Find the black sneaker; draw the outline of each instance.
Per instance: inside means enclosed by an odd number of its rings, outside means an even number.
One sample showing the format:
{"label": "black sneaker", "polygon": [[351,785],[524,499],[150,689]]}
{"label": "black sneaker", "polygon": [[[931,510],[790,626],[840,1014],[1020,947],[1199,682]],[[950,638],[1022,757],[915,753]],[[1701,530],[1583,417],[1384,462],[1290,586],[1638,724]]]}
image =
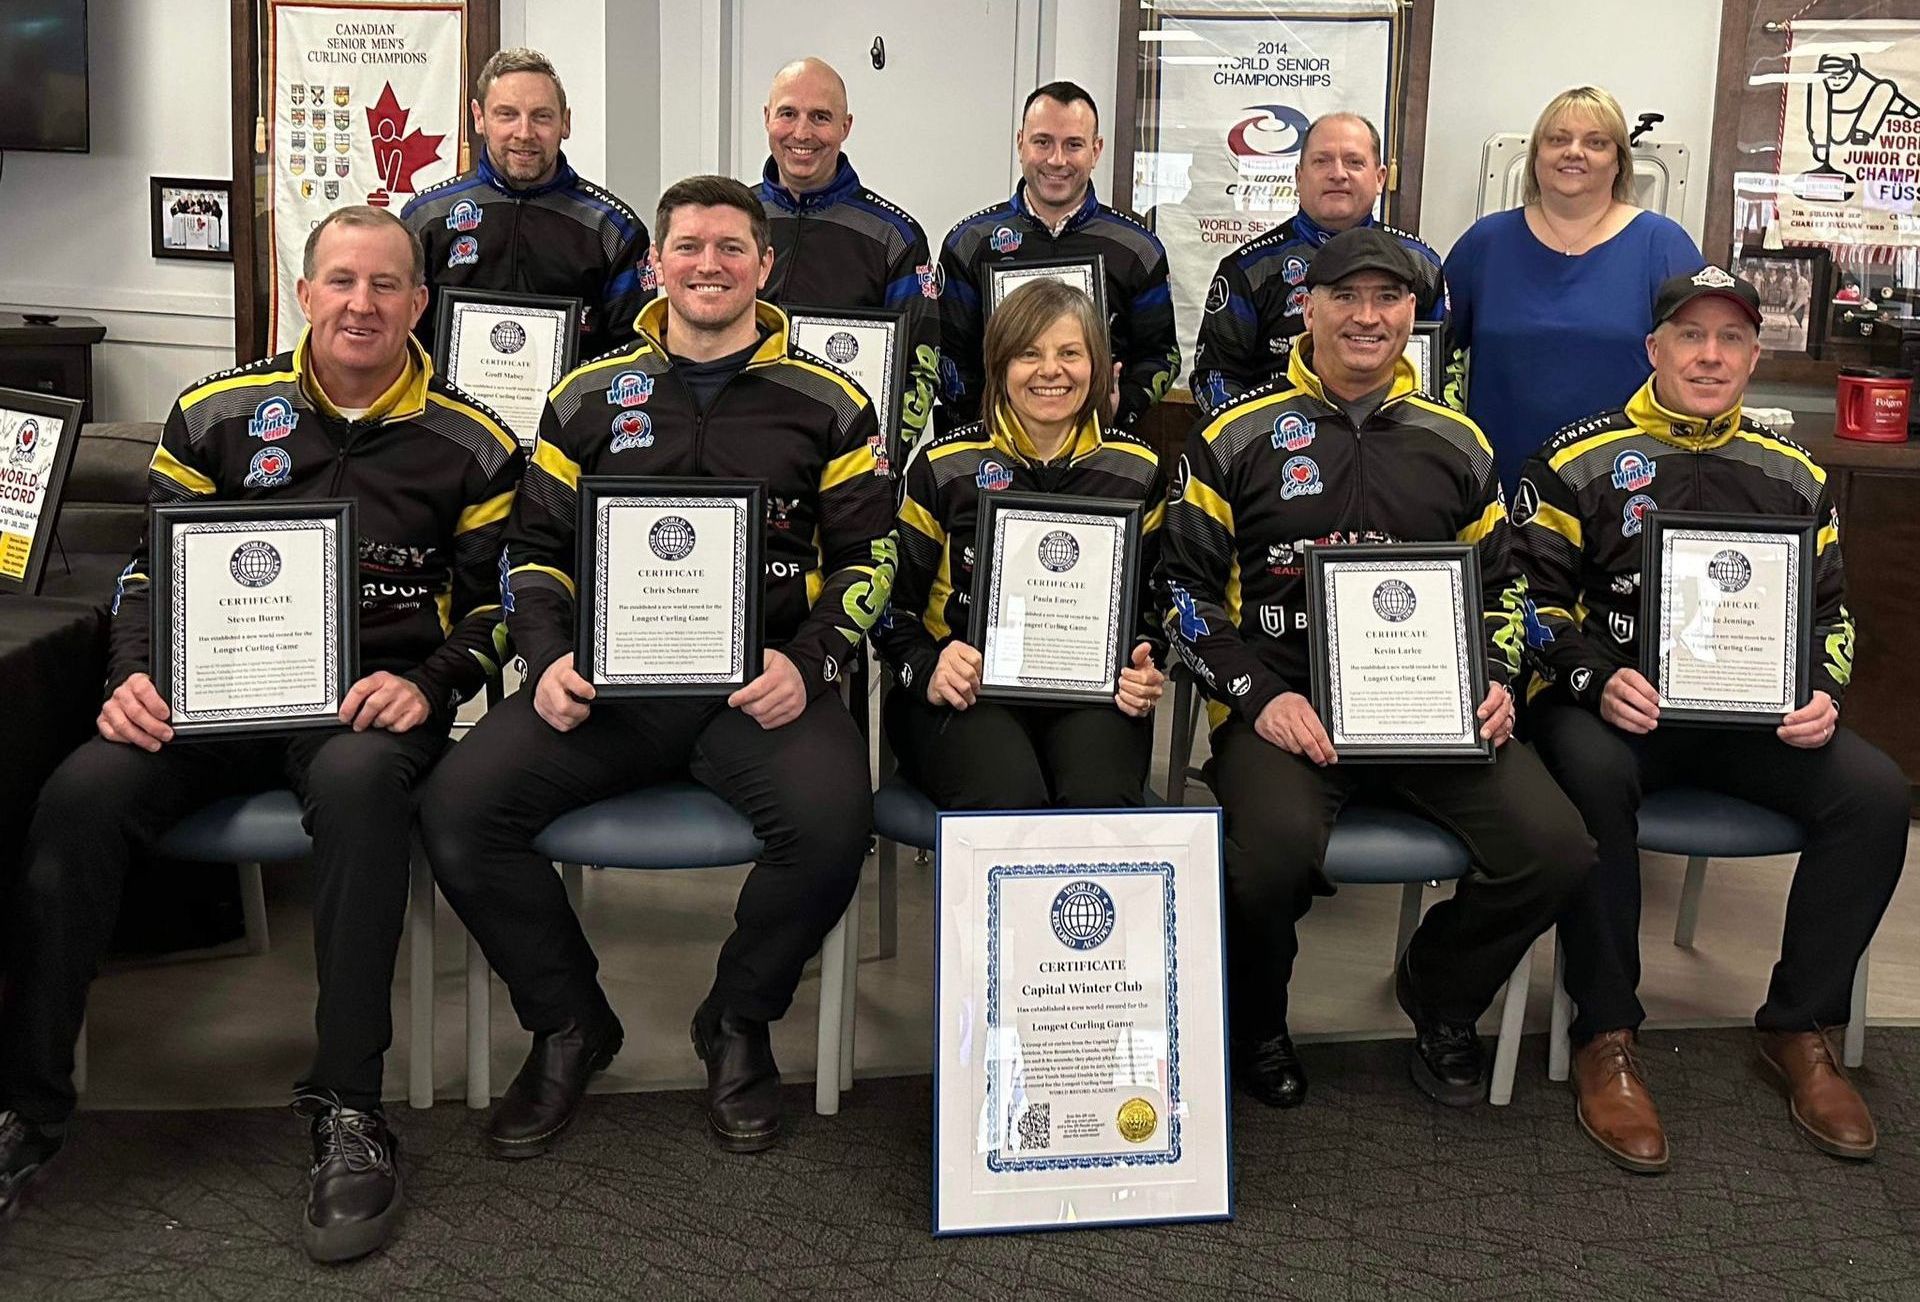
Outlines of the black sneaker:
{"label": "black sneaker", "polygon": [[348,1109],[327,1094],[304,1094],[295,1099],[294,1109],[311,1118],[313,1162],[309,1175],[310,1189],[301,1224],[303,1246],[311,1259],[321,1262],[344,1262],[368,1255],[388,1240],[402,1204],[401,1182],[397,1166],[399,1142],[380,1112]]}
{"label": "black sneaker", "polygon": [[17,1212],[28,1189],[43,1177],[47,1167],[64,1143],[64,1129],[51,1133],[21,1119],[13,1111],[0,1111],[0,1221],[4,1221]]}
{"label": "black sneaker", "polygon": [[1252,1042],[1236,1041],[1233,1046],[1233,1068],[1236,1084],[1269,1107],[1288,1108],[1299,1106],[1304,1101],[1307,1090],[1307,1077],[1289,1034],[1283,1030],[1275,1036]]}
{"label": "black sneaker", "polygon": [[1477,1030],[1472,1022],[1462,1023],[1448,1021],[1428,1013],[1416,998],[1406,956],[1402,955],[1395,968],[1395,989],[1398,1002],[1414,1024],[1416,1035],[1410,1060],[1410,1072],[1415,1083],[1434,1101],[1453,1107],[1470,1107],[1486,1096],[1488,1085],[1485,1060]]}

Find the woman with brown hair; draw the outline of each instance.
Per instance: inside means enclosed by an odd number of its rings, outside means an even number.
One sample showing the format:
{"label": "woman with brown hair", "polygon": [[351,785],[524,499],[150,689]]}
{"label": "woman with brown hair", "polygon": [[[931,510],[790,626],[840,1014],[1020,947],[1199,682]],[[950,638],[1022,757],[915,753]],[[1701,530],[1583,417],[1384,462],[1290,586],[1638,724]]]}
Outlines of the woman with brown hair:
{"label": "woman with brown hair", "polygon": [[[1151,709],[1162,693],[1164,641],[1156,624],[1162,607],[1154,578],[1166,486],[1156,453],[1131,435],[1103,426],[1113,379],[1106,329],[1086,293],[1050,279],[1020,286],[993,311],[984,340],[983,421],[957,429],[925,446],[908,469],[898,517],[900,548],[891,607],[876,636],[897,683],[885,706],[885,725],[904,774],[943,809],[1097,808],[1140,805],[1151,751]],[[1057,705],[980,701],[983,654],[965,640],[971,608],[976,530],[982,496],[1007,490],[1114,499],[1142,503],[1135,641],[1110,705]]]}

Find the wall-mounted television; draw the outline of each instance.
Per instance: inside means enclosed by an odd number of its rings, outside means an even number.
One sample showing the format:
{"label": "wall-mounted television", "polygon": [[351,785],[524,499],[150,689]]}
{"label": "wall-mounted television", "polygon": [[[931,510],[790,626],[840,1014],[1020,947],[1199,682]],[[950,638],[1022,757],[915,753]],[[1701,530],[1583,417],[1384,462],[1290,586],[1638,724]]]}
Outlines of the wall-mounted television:
{"label": "wall-mounted television", "polygon": [[89,147],[87,0],[0,0],[0,151],[87,151]]}

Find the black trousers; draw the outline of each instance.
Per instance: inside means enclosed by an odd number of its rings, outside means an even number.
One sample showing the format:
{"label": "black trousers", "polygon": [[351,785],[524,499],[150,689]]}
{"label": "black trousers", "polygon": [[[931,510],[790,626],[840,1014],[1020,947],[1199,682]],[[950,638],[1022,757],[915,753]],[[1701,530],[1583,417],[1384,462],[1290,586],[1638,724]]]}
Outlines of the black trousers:
{"label": "black trousers", "polygon": [[888,693],[884,707],[886,731],[905,776],[940,808],[951,810],[1007,810],[1055,807],[1093,809],[1141,806],[1152,746],[1152,719],[1134,719],[1112,705],[1063,707],[979,701],[963,712],[928,703],[922,693],[902,688]]}
{"label": "black trousers", "polygon": [[1510,741],[1491,764],[1336,764],[1323,769],[1262,739],[1248,724],[1232,717],[1216,731],[1206,777],[1224,808],[1230,1020],[1236,1039],[1259,1040],[1285,1029],[1288,985],[1297,951],[1296,922],[1308,911],[1313,895],[1333,893],[1321,867],[1338,811],[1358,793],[1403,803],[1460,837],[1474,865],[1449,898],[1428,910],[1407,951],[1416,996],[1429,1011],[1453,1022],[1473,1021],[1483,1012],[1528,947],[1555,919],[1592,865],[1594,851],[1576,813],[1531,750]]}
{"label": "black trousers", "polygon": [[422,824],[434,870],[446,896],[505,982],[522,1025],[534,1034],[554,1030],[571,1020],[592,1024],[610,1015],[593,952],[552,865],[531,848],[534,838],[559,815],[598,800],[689,774],[749,817],[766,850],[743,885],[735,910],[735,929],[722,948],[710,1001],[750,1019],[772,1021],[785,1014],[805,962],[818,948],[854,894],[872,827],[872,797],[864,743],[840,698],[829,692],[811,702],[797,720],[771,731],[716,699],[603,702],[572,732],[558,733],[534,712],[531,690],[522,690],[492,709],[439,767],[422,797]]}
{"label": "black trousers", "polygon": [[289,738],[169,744],[155,753],[95,737],[68,756],[43,787],[30,825],[18,895],[10,911],[17,963],[0,1010],[0,1104],[39,1124],[61,1123],[74,1110],[73,1049],[84,1015],[87,989],[109,947],[129,866],[181,818],[220,797],[291,785],[301,799],[317,877],[313,925],[319,990],[315,1018],[318,1043],[313,1065],[298,1087],[332,1091],[345,1105],[370,1110],[380,1103],[383,1055],[391,1042],[390,986],[407,905],[414,788],[446,745],[445,725],[429,723],[401,735],[380,731],[299,734]]}
{"label": "black trousers", "polygon": [[1768,730],[1663,726],[1644,736],[1627,735],[1584,708],[1560,704],[1536,712],[1531,733],[1543,759],[1580,811],[1599,848],[1598,866],[1559,923],[1559,942],[1566,947],[1565,984],[1578,1008],[1571,1035],[1578,1041],[1609,1030],[1638,1028],[1645,1014],[1638,999],[1641,890],[1636,816],[1643,794],[1679,784],[1737,795],[1798,820],[1808,834],[1789,892],[1781,951],[1755,1024],[1767,1030],[1799,1031],[1848,1021],[1853,974],[1894,892],[1905,859],[1909,783],[1891,759],[1844,727],[1817,751],[1788,746]]}

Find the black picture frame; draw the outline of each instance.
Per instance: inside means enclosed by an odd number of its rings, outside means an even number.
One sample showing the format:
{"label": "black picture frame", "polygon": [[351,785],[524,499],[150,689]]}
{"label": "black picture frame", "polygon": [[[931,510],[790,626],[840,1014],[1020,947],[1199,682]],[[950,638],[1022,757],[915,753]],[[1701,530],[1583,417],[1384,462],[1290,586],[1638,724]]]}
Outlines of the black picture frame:
{"label": "black picture frame", "polygon": [[[1095,290],[1092,296],[1097,315],[1101,321],[1110,321],[1107,299],[1103,255],[1096,253],[1071,257],[1029,258],[1011,257],[983,264],[988,281],[982,304],[982,320],[989,320],[1006,292],[997,288],[1002,277],[994,273],[1016,269],[1024,273],[1086,271]],[[1054,279],[1065,279],[1057,274]]]}
{"label": "black picture frame", "polygon": [[[1810,696],[1810,667],[1812,655],[1814,561],[1819,523],[1812,518],[1658,510],[1645,513],[1641,577],[1640,672],[1660,692],[1663,679],[1660,606],[1665,594],[1665,535],[1676,530],[1781,536],[1797,540],[1796,593],[1789,602],[1789,644],[1795,652],[1792,709],[1805,705]],[[1661,726],[1778,727],[1785,712],[1704,707],[1661,695],[1660,718]]]}
{"label": "black picture frame", "polygon": [[[335,657],[336,680],[342,700],[358,678],[360,595],[356,502],[348,499],[304,501],[233,501],[157,504],[149,508],[149,567],[151,619],[150,675],[158,694],[172,706],[179,672],[172,618],[176,526],[231,525],[238,534],[247,526],[268,527],[303,521],[330,522],[334,525],[333,556],[337,577],[333,630],[328,652]],[[336,713],[287,717],[264,712],[236,718],[170,720],[176,739],[198,739],[343,728]]]}
{"label": "black picture frame", "polygon": [[[60,506],[82,430],[83,401],[0,386],[0,480],[10,492],[23,490],[20,481],[35,474],[25,467],[35,456],[32,443],[40,437],[38,421],[60,421],[60,433],[44,478],[45,489],[25,544],[12,541],[23,536],[6,528],[15,505],[10,501],[0,502],[0,593],[38,594],[51,547],[56,543]],[[22,546],[26,554],[16,573],[9,573]],[[33,434],[27,435],[27,421],[35,422]]]}
{"label": "black picture frame", "polygon": [[885,362],[888,390],[883,400],[872,393],[867,394],[877,413],[890,464],[897,469],[904,466],[902,428],[903,406],[908,373],[910,344],[904,326],[905,313],[900,310],[823,307],[797,305],[781,305],[789,321],[789,346],[843,370],[845,364],[830,353],[822,354],[803,349],[799,337],[803,326],[845,323],[868,328],[879,326],[887,328],[889,355]]}
{"label": "black picture frame", "polygon": [[[234,262],[233,233],[236,224],[231,181],[224,180],[150,176],[151,253],[154,258],[228,262]],[[170,210],[178,201],[203,192],[211,192],[218,205],[218,229],[224,232],[224,243],[218,248],[196,249],[169,242],[168,225],[173,214]]]}
{"label": "black picture frame", "polygon": [[[596,699],[727,696],[758,677],[763,668],[766,517],[766,487],[763,481],[662,477],[586,476],[579,481],[575,572],[577,580],[575,670],[596,688]],[[599,570],[600,552],[597,519],[601,503],[619,499],[723,499],[740,501],[745,524],[736,603],[742,626],[742,677],[723,681],[710,678],[693,681],[664,676],[659,681],[621,682],[608,680],[602,669],[595,613],[604,583]]]}
{"label": "black picture frame", "polygon": [[1444,323],[1416,320],[1410,333],[1406,352],[1422,351],[1425,363],[1424,370],[1420,360],[1410,359],[1415,369],[1417,390],[1437,399],[1444,384],[1444,358],[1442,350]]}
{"label": "black picture frame", "polygon": [[529,452],[538,432],[537,428],[523,431],[510,422],[508,412],[501,410],[489,393],[469,387],[453,366],[452,335],[458,309],[465,304],[565,315],[566,323],[558,345],[553,376],[540,390],[541,399],[578,365],[580,325],[585,308],[584,300],[576,296],[538,295],[448,286],[434,290],[433,360],[436,373],[493,411]]}
{"label": "black picture frame", "polygon": [[[1800,247],[1768,249],[1742,247],[1735,252],[1730,270],[1753,284],[1762,298],[1763,323],[1761,329],[1761,345],[1770,356],[1820,358],[1827,340],[1832,294],[1832,254],[1825,247]],[[1796,323],[1791,320],[1792,304],[1799,296],[1790,286],[1784,303],[1770,301],[1776,296],[1773,285],[1782,272],[1791,280],[1802,269],[1809,278],[1809,293],[1801,307],[1803,319]],[[1789,338],[1782,340],[1779,316],[1786,313]],[[1802,336],[1796,343],[1790,336],[1795,330]]]}
{"label": "black picture frame", "polygon": [[979,501],[967,642],[985,655],[994,576],[999,560],[995,543],[997,519],[1008,510],[1020,510],[1048,516],[1071,517],[1096,516],[1121,520],[1124,537],[1122,561],[1113,579],[1119,591],[1113,605],[1115,619],[1110,651],[1114,691],[1097,691],[1055,686],[981,685],[979,699],[1015,700],[1035,704],[1068,705],[1111,704],[1119,673],[1128,664],[1136,632],[1143,504],[1116,499],[1029,492],[982,492]]}
{"label": "black picture frame", "polygon": [[[1473,545],[1460,543],[1397,543],[1389,544],[1331,545],[1310,544],[1306,547],[1312,704],[1334,742],[1340,762],[1427,762],[1490,763],[1496,750],[1491,739],[1481,736],[1477,710],[1489,691],[1478,554]],[[1336,686],[1331,663],[1335,615],[1326,597],[1328,568],[1348,563],[1393,567],[1416,563],[1423,567],[1435,561],[1459,568],[1466,680],[1463,701],[1472,741],[1439,743],[1402,741],[1360,742],[1339,739],[1332,701]]]}

